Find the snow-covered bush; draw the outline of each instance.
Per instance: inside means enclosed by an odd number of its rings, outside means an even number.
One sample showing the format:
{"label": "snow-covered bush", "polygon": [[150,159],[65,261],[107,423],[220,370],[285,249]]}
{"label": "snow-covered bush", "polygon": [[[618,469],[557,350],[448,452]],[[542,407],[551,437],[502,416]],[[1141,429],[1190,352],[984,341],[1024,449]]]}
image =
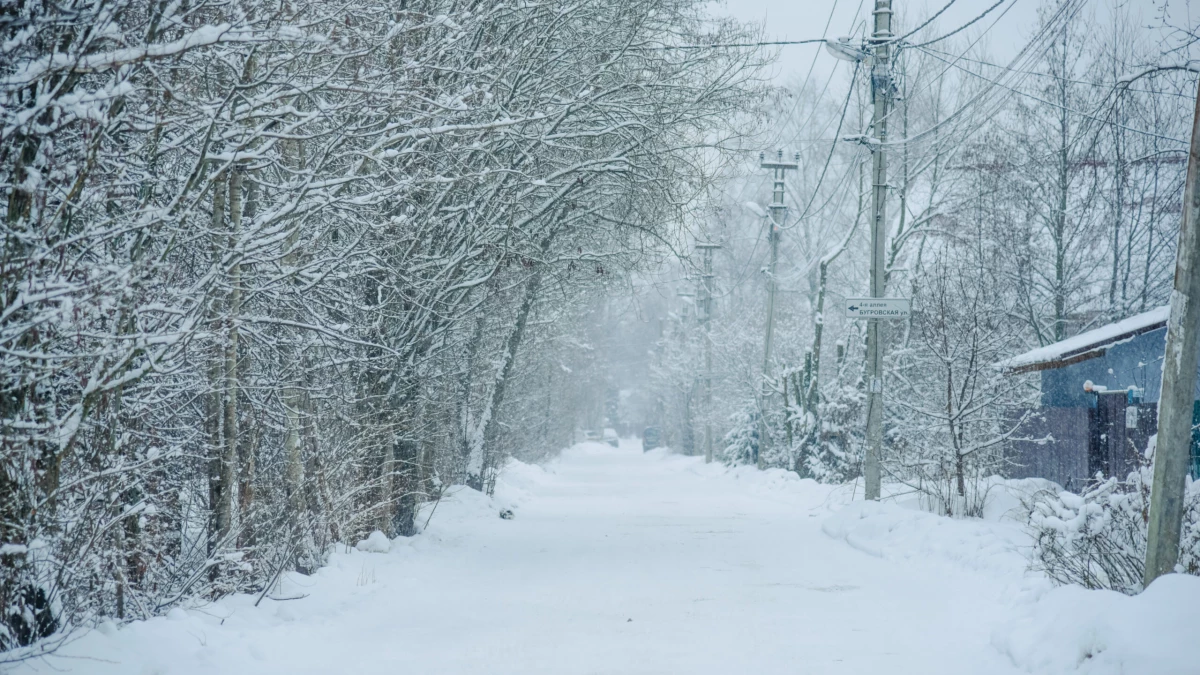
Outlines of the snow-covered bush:
{"label": "snow-covered bush", "polygon": [[1034,567],[1044,572],[1056,582],[1064,584],[1075,583],[1090,588],[1104,588],[1135,593],[1141,586],[1146,538],[1144,507],[1148,501],[1144,492],[1147,486],[1139,484],[1129,487],[1110,479],[1079,496],[1068,492],[1042,492],[1034,498],[1028,522],[1035,529]]}
{"label": "snow-covered bush", "polygon": [[[722,461],[728,465],[756,464],[764,468],[779,468],[791,471],[797,469],[797,448],[788,441],[782,414],[766,414],[766,425],[760,424],[760,414],[756,401],[750,400],[742,408],[730,416],[730,429],[725,435],[723,448],[720,454]],[[767,443],[760,443],[763,426],[768,436]]]}
{"label": "snow-covered bush", "polygon": [[819,433],[803,439],[804,445],[796,450],[800,459],[798,470],[802,477],[810,477],[820,482],[835,484],[847,482],[860,476],[864,449],[861,419],[866,397],[862,388],[854,385],[837,381],[822,396],[819,406]]}
{"label": "snow-covered bush", "polygon": [[730,418],[730,429],[725,436],[721,459],[727,465],[743,465],[756,463],[759,444],[759,430],[758,413],[755,406],[751,403],[733,414]]}
{"label": "snow-covered bush", "polygon": [[[1079,495],[1060,490],[1044,491],[1035,494],[1030,500],[1028,522],[1035,536],[1031,565],[1060,584],[1078,584],[1088,588],[1101,588],[1136,594],[1142,589],[1152,471],[1149,461],[1145,463],[1123,481],[1113,478],[1097,483]],[[1189,574],[1200,574],[1200,484],[1189,480],[1178,569]]]}

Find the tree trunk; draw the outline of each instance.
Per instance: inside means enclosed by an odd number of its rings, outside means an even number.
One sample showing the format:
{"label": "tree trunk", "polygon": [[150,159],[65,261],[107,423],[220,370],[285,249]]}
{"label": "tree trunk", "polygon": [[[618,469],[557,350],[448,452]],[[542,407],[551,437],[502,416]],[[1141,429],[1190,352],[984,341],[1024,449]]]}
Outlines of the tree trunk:
{"label": "tree trunk", "polygon": [[408,537],[416,534],[416,512],[419,504],[420,462],[420,445],[416,440],[409,438],[399,438],[394,445],[394,459],[396,466],[395,494],[396,508],[393,515],[392,528],[395,535]]}
{"label": "tree trunk", "polygon": [[[499,431],[499,412],[514,365],[516,353],[523,339],[528,319],[537,300],[543,273],[541,261],[535,263],[537,268],[526,281],[522,302],[518,310],[516,320],[506,342],[502,356],[503,364],[495,378],[491,396],[478,423],[483,428],[476,428],[471,439],[472,446],[467,468],[467,485],[480,491],[484,486],[484,469],[487,463],[486,453],[492,450]],[[539,247],[543,256],[548,252],[557,231],[555,227],[545,236]]]}
{"label": "tree trunk", "polygon": [[459,451],[464,471],[471,461],[471,453],[474,446],[472,440],[472,425],[470,407],[473,372],[478,351],[482,342],[485,316],[485,312],[480,312],[476,318],[473,333],[468,345],[464,369],[460,377],[458,398],[456,402],[457,412],[457,427]]}
{"label": "tree trunk", "polygon": [[[210,392],[207,398],[206,413],[206,424],[209,442],[209,488],[210,523],[209,554],[215,553],[228,537],[232,527],[232,512],[233,458],[226,453],[226,445],[223,441],[222,423],[224,412],[224,373],[219,349],[214,344],[214,353],[210,356],[209,367]],[[225,228],[226,190],[226,176],[218,175],[213,180],[213,192],[212,227],[214,267],[220,268],[224,261],[224,247],[220,237]],[[222,334],[224,308],[219,289],[210,303],[210,324],[214,338]],[[215,566],[211,569],[214,575],[218,571]]]}
{"label": "tree trunk", "polygon": [[536,302],[541,281],[541,269],[532,274],[525,284],[523,300],[518,310],[516,320],[506,342],[502,356],[503,364],[495,378],[492,395],[478,421],[482,428],[476,429],[471,440],[471,449],[467,469],[467,486],[477,490],[482,490],[484,486],[484,471],[487,461],[486,453],[492,450],[499,431],[499,410],[504,398],[507,383],[512,373],[516,352],[522,342],[528,319]]}
{"label": "tree trunk", "polygon": [[[1112,318],[1116,319],[1116,306],[1118,279],[1120,272],[1120,231],[1123,218],[1124,186],[1124,174],[1123,151],[1121,141],[1122,137],[1119,128],[1113,127],[1114,143],[1114,161],[1115,165],[1113,219],[1111,238],[1112,260],[1109,290],[1109,307]],[[1120,124],[1120,95],[1115,99],[1113,115]]]}
{"label": "tree trunk", "polygon": [[231,260],[227,277],[230,296],[225,318],[226,336],[224,358],[225,389],[224,394],[224,453],[230,466],[230,485],[234,484],[236,475],[238,512],[239,523],[245,530],[250,526],[249,508],[252,495],[247,468],[252,472],[253,467],[241,456],[238,407],[239,387],[239,316],[242,302],[240,250],[242,191],[242,170],[235,165],[229,179],[229,202],[231,221],[228,249]]}
{"label": "tree trunk", "polygon": [[[244,186],[246,170],[243,164],[234,164],[230,180],[231,250],[233,257],[230,273],[231,292],[230,313],[230,334],[226,364],[228,379],[227,422],[231,421],[229,442],[235,449],[239,468],[238,497],[238,514],[241,531],[240,542],[243,547],[253,546],[255,538],[254,492],[255,488],[257,432],[252,416],[242,421],[240,400],[243,396],[240,385],[243,373],[248,374],[250,363],[248,357],[250,350],[241,345],[239,333],[243,294],[243,216],[253,218],[256,203],[253,180]],[[240,82],[246,86],[253,80],[256,70],[256,51],[251,50],[244,64]],[[230,110],[236,111],[236,98]],[[248,405],[245,410],[253,412]]]}
{"label": "tree trunk", "polygon": [[[307,572],[309,566],[302,562],[306,559],[304,542],[308,531],[307,505],[304,488],[304,462],[301,440],[301,410],[303,401],[300,383],[301,372],[295,372],[282,392],[285,418],[284,453],[284,489],[290,537],[296,553],[298,567]],[[290,284],[295,284],[294,276],[299,257],[297,247],[299,235],[299,225],[295,224],[284,240],[281,262]],[[281,364],[285,369],[298,368],[300,360],[289,344],[283,352],[288,363]]]}
{"label": "tree trunk", "polygon": [[[315,538],[318,534],[323,538],[315,542],[314,553],[323,549],[323,544],[341,539],[341,534],[336,523],[327,520],[332,510],[332,498],[325,463],[321,456],[316,433],[316,411],[307,389],[302,389],[300,395],[301,424],[300,429],[301,454],[306,458],[304,489],[305,500],[314,524],[310,531]],[[305,386],[311,385],[310,376],[306,375]],[[310,371],[306,366],[303,370],[307,375]]]}

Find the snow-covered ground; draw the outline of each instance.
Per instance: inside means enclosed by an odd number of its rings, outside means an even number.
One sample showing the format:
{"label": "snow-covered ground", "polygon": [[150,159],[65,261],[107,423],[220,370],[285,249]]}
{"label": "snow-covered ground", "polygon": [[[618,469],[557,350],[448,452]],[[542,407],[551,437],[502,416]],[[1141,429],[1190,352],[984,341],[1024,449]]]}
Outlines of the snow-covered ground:
{"label": "snow-covered ground", "polygon": [[[643,454],[636,440],[616,449],[600,444],[577,445],[545,468],[511,463],[493,500],[462,488],[440,504],[425,534],[389,542],[380,536],[337,555],[313,577],[286,577],[278,600],[239,597],[119,628],[108,625],[86,634],[49,660],[23,663],[16,672],[143,675],[240,674],[623,674],[848,673],[897,674],[1083,673],[1200,674],[1196,634],[1200,621],[1200,578],[1167,576],[1138,597],[1052,586],[1024,569],[1025,535],[1012,521],[947,520],[898,504],[849,503],[845,489],[822,486],[781,471],[732,470],[660,451]],[[499,519],[500,508],[513,508],[513,520]]]}

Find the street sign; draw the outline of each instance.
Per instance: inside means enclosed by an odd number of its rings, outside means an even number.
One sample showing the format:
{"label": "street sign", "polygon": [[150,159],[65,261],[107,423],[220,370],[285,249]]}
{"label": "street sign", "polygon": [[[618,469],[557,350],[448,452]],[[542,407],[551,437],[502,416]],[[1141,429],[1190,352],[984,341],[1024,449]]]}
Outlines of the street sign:
{"label": "street sign", "polygon": [[911,311],[911,300],[906,298],[847,298],[844,303],[845,315],[850,318],[871,319],[897,319],[909,317]]}

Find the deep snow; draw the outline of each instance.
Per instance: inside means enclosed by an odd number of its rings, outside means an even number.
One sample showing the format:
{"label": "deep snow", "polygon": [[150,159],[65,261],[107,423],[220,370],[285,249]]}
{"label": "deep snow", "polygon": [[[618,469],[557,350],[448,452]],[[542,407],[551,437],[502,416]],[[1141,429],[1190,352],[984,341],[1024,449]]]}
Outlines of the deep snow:
{"label": "deep snow", "polygon": [[[425,534],[389,542],[381,534],[333,554],[329,565],[311,577],[288,575],[274,596],[303,598],[279,601],[241,596],[119,628],[106,624],[66,646],[56,658],[23,663],[16,672],[163,675],[468,673],[472,674],[675,673],[687,675],[753,673],[981,674],[998,673],[1200,673],[1194,634],[1200,622],[1200,579],[1171,574],[1137,597],[1053,586],[1027,570],[1021,550],[1028,542],[1020,527],[995,512],[992,520],[951,520],[895,503],[848,503],[849,490],[816,484],[782,471],[730,469],[658,450],[644,454],[635,440],[616,449],[600,444],[578,445],[544,468],[510,463],[491,498],[460,488],[439,505]],[[512,521],[497,517],[503,507],[515,510]]]}

